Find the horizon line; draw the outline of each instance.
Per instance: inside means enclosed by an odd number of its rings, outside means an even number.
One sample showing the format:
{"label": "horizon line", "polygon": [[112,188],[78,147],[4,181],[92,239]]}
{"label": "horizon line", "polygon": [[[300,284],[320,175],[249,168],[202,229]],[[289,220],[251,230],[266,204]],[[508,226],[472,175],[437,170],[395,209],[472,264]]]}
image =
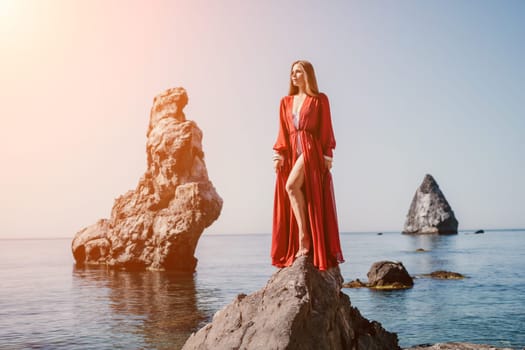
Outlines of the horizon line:
{"label": "horizon line", "polygon": [[[6,237],[4,238],[0,237],[0,240],[55,240],[70,239],[74,239],[74,236],[63,236],[61,237]],[[402,230],[374,230],[370,231],[341,231],[340,234],[359,234],[364,233],[368,234],[387,233],[402,233]],[[472,231],[482,230],[486,232],[489,231],[525,231],[525,227],[523,228],[502,228],[480,229],[462,229],[458,230],[458,233],[464,233]],[[234,233],[215,232],[211,233],[208,233],[208,235],[221,236],[244,235],[271,235],[271,232],[260,232],[238,233]],[[205,234],[204,232],[201,236]]]}

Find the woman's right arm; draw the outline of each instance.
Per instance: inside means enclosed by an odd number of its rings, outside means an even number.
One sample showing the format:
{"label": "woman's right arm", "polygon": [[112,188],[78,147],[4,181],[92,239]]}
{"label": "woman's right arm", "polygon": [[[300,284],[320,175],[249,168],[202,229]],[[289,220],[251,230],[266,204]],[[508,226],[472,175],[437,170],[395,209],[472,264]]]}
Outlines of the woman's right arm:
{"label": "woman's right arm", "polygon": [[285,157],[289,150],[289,139],[288,132],[285,120],[286,114],[285,102],[285,98],[283,97],[280,102],[279,121],[279,129],[277,139],[273,147],[274,153],[273,159],[275,168],[282,166]]}

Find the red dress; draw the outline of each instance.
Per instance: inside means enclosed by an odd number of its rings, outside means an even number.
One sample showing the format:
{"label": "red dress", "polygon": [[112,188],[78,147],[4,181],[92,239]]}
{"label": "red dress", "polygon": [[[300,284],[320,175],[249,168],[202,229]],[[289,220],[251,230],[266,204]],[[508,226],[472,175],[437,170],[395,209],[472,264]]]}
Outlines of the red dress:
{"label": "red dress", "polygon": [[299,247],[299,239],[298,228],[285,187],[290,172],[298,157],[297,150],[299,140],[304,160],[305,179],[303,189],[305,196],[307,211],[307,229],[312,241],[310,253],[313,257],[313,264],[320,270],[325,270],[344,261],[340,244],[336,210],[331,172],[325,166],[324,155],[331,157],[336,144],[332,126],[328,97],[322,93],[317,96],[307,96],[299,112],[298,128],[295,127],[292,114],[293,96],[286,96],[281,99],[279,132],[274,148],[284,159],[282,168],[277,171],[274,204],[271,253],[272,264],[278,267],[290,266],[293,262]]}

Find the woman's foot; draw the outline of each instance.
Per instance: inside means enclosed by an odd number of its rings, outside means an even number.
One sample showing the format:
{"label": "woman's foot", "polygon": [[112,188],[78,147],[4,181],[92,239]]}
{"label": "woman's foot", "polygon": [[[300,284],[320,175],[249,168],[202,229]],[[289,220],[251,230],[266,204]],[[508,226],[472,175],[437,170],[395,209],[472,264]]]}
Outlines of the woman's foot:
{"label": "woman's foot", "polygon": [[296,258],[304,255],[308,255],[308,254],[310,250],[310,241],[309,237],[305,235],[300,235],[302,236],[300,239],[299,249],[296,255]]}
{"label": "woman's foot", "polygon": [[297,258],[302,257],[300,256],[308,255],[309,251],[308,249],[304,248],[300,248],[295,256]]}

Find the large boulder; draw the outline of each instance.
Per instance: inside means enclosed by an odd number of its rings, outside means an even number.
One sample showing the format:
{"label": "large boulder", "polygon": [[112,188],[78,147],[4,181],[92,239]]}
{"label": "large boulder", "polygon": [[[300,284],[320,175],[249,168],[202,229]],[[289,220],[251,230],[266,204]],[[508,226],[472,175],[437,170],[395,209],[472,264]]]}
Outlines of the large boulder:
{"label": "large boulder", "polygon": [[419,188],[417,189],[412,201],[405,223],[403,233],[408,234],[457,234],[458,222],[450,206],[435,180],[431,175],[427,174]]}
{"label": "large boulder", "polygon": [[358,309],[352,307],[349,297],[341,291],[343,280],[338,267],[325,271],[318,271],[307,257],[299,257],[292,266],[278,270],[270,279],[264,288],[249,295],[241,294],[230,304],[215,314],[211,323],[190,336],[182,349],[243,349],[334,350],[345,349],[392,350],[399,349],[397,335],[384,330],[380,323],[363,318]]}
{"label": "large boulder", "polygon": [[172,88],[155,97],[151,111],[146,143],[147,167],[136,188],[122,195],[115,200],[109,219],[103,219],[77,233],[72,243],[73,256],[78,264],[105,264],[112,268],[171,270],[194,272],[198,260],[194,256],[195,249],[202,232],[218,218],[222,207],[222,201],[208,177],[202,146],[202,132],[194,122],[186,120],[183,109],[189,99],[184,88]]}
{"label": "large boulder", "polygon": [[413,287],[414,283],[412,278],[409,274],[404,266],[401,262],[387,261],[380,261],[374,263],[367,274],[368,280],[368,287],[378,289],[404,289]]}

